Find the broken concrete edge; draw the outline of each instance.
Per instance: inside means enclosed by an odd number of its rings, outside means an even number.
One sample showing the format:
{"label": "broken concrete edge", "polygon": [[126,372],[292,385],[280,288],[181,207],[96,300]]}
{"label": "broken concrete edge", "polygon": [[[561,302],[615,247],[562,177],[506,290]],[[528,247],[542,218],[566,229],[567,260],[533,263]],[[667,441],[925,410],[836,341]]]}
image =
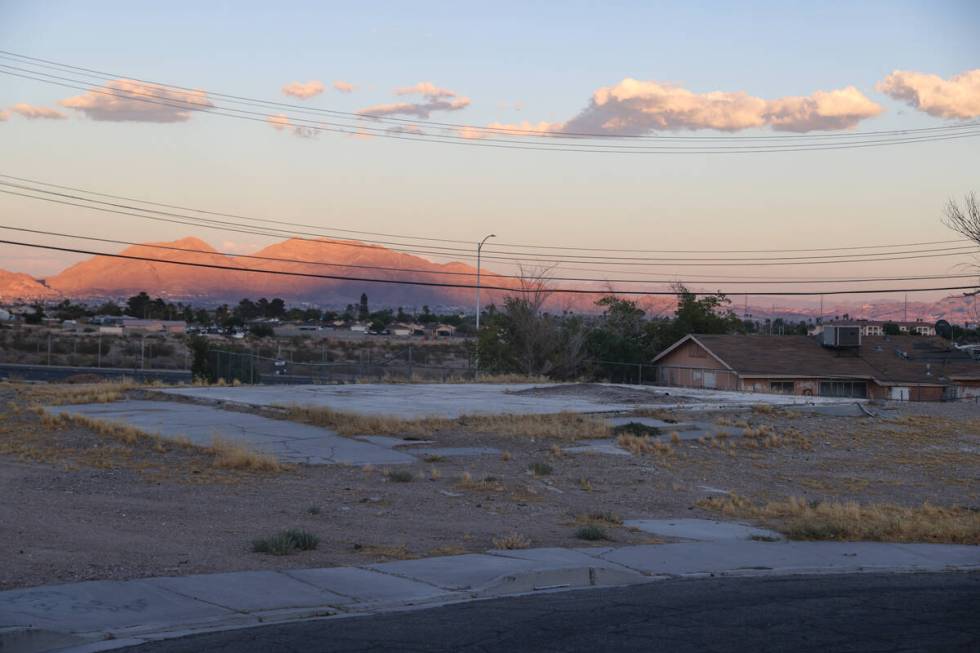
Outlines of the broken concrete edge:
{"label": "broken concrete edge", "polygon": [[[0,650],[33,653],[45,651],[95,652],[195,634],[309,620],[350,617],[434,607],[477,600],[600,587],[618,587],[669,579],[693,579],[717,576],[768,576],[898,572],[980,571],[980,547],[956,545],[918,545],[858,542],[763,543],[730,541],[667,545],[644,545],[616,548],[493,550],[486,553],[392,562],[354,567],[247,572],[118,581],[98,581],[0,592]],[[284,605],[282,592],[295,597],[297,590],[322,602],[312,605]],[[241,585],[264,588],[258,598],[245,596]],[[133,605],[149,606],[163,598],[155,616]],[[100,609],[107,615],[101,624],[90,615]],[[119,613],[132,613],[132,618],[120,620]],[[283,583],[277,597],[273,582]],[[402,596],[385,599],[386,592]],[[255,600],[261,605],[243,608]]]}

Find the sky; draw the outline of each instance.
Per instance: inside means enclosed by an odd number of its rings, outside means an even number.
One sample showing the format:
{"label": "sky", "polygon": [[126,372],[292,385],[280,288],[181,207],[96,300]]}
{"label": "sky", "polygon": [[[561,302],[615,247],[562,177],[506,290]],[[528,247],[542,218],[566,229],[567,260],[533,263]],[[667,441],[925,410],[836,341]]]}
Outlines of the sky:
{"label": "sky", "polygon": [[[44,2],[0,0],[0,49],[128,77],[200,89],[205,103],[220,93],[374,116],[622,135],[713,136],[815,135],[952,126],[980,118],[980,4],[973,2],[767,2],[745,3],[681,2],[314,3],[222,2]],[[492,232],[499,242],[580,247],[682,250],[812,248],[949,240],[956,236],[940,222],[945,201],[979,189],[980,138],[845,150],[741,154],[637,154],[514,150],[332,133],[310,134],[270,110],[254,121],[158,107],[107,107],[105,96],[0,74],[0,173],[137,198],[336,228],[475,241]],[[222,251],[251,252],[275,239],[150,222],[0,195],[0,224],[141,241],[166,241],[194,234]],[[815,266],[697,269],[724,280],[734,274],[807,278],[964,272],[972,258],[953,255],[927,259]],[[80,257],[0,245],[0,268],[45,276]],[[668,270],[682,281],[690,269]]]}

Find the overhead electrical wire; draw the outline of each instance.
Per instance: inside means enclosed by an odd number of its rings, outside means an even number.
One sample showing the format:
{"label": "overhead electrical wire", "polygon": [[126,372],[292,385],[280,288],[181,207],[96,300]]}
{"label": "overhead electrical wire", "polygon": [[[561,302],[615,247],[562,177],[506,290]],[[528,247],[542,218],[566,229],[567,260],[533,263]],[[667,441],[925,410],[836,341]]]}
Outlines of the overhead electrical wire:
{"label": "overhead electrical wire", "polygon": [[[475,284],[464,284],[396,279],[383,279],[312,273],[219,265],[199,262],[179,261],[116,253],[109,253],[83,249],[0,239],[0,244],[103,257],[153,262],[163,264],[230,271],[244,273],[256,273],[283,276],[401,285],[472,289],[476,288]],[[966,290],[974,290],[976,285],[921,288],[892,288],[814,291],[795,291],[727,292],[720,290],[709,292],[693,292],[697,295],[723,294],[727,296],[802,296],[880,294]],[[549,287],[546,291],[551,294],[661,296],[675,296],[677,291],[663,291],[600,289]],[[481,284],[481,289],[489,291],[520,292],[519,288]]]}
{"label": "overhead electrical wire", "polygon": [[[687,145],[630,145],[595,143],[572,147],[560,142],[544,142],[540,140],[530,143],[510,138],[497,138],[483,137],[476,139],[451,133],[435,135],[415,134],[405,131],[395,133],[389,128],[376,128],[363,122],[379,122],[379,117],[351,114],[357,116],[358,124],[316,121],[294,116],[286,116],[294,127],[318,131],[360,134],[368,133],[381,138],[472,146],[545,151],[646,154],[687,153],[703,154],[795,152],[808,150],[849,149],[905,144],[928,141],[932,142],[980,136],[979,122],[950,126],[943,132],[935,131],[924,135],[895,132],[886,137],[871,137],[871,140],[836,143],[824,142],[752,145],[717,145],[692,147]],[[142,91],[135,95],[107,87],[93,88],[90,81],[60,76],[0,63],[0,73],[110,96],[186,110],[196,110],[215,115],[265,122],[271,117],[267,111],[261,112],[164,96]],[[161,88],[190,89],[146,80],[133,80]],[[251,105],[265,101],[245,99],[231,101]],[[794,137],[799,140],[807,137]]]}
{"label": "overhead electrical wire", "polygon": [[[335,263],[282,257],[242,254],[212,250],[206,250],[155,243],[146,243],[81,235],[4,225],[0,225],[0,229],[45,236],[88,241],[194,254],[215,255],[238,259],[244,259],[339,268],[368,269],[389,272],[405,272],[429,275],[475,277],[477,271],[467,272],[366,265],[353,263]],[[959,274],[955,275],[935,275],[839,279],[831,280],[837,283],[865,283],[871,281],[908,281],[931,280],[947,278],[977,278],[976,274]],[[548,275],[548,281],[563,281],[616,283],[669,284],[677,283],[681,279],[604,279],[554,276]],[[828,279],[791,280],[770,280],[752,281],[737,281],[728,279],[696,282],[703,284],[712,283],[746,285],[788,285],[822,283]],[[520,275],[503,274],[491,271],[483,271],[482,276],[489,278],[521,279]]]}
{"label": "overhead electrical wire", "polygon": [[[557,255],[543,254],[519,257],[484,254],[485,259],[525,263],[531,261],[548,264],[599,262],[604,265],[635,267],[639,266],[722,267],[745,266],[801,265],[887,261],[942,257],[975,252],[978,248],[973,244],[953,247],[850,254],[794,257],[712,258],[666,258],[646,259],[639,257],[593,257],[581,255],[574,257],[553,258]],[[286,237],[310,241],[324,236],[313,232],[294,232],[273,228],[258,229],[240,223],[201,218],[90,199],[65,193],[25,187],[0,180],[0,185],[19,188],[33,192],[79,200],[92,204],[113,206],[110,210],[102,206],[91,206],[49,197],[41,197],[0,189],[1,193],[110,213],[114,213],[163,222],[275,237]],[[418,247],[410,249],[388,248],[395,251],[473,259],[470,250],[432,246],[425,249]],[[333,241],[336,245],[377,249],[377,246],[347,241]]]}
{"label": "overhead electrical wire", "polygon": [[[261,99],[212,91],[205,91],[208,95],[247,104],[274,107],[305,113],[313,113],[338,116],[362,120],[366,118],[382,123],[443,128],[477,130],[488,133],[519,134],[552,138],[576,138],[599,139],[704,141],[753,140],[847,139],[883,135],[904,135],[920,133],[939,132],[959,127],[980,125],[980,121],[935,127],[885,130],[869,130],[827,134],[716,135],[654,135],[616,134],[588,132],[560,132],[501,126],[488,126],[392,116],[367,116],[362,113],[342,111],[279,101]],[[145,79],[126,74],[112,73],[21,54],[10,51],[0,50],[0,57],[9,60],[46,69],[79,73],[109,81],[123,78],[145,84],[188,92],[199,92],[203,89],[194,88]]]}
{"label": "overhead electrical wire", "polygon": [[[265,222],[293,227],[316,228],[331,232],[336,232],[412,240],[419,240],[469,245],[471,250],[475,240],[453,239],[366,231],[266,218],[253,217],[154,201],[107,193],[8,174],[0,173],[0,177],[27,183],[141,204],[254,222]],[[767,249],[689,250],[628,249],[506,243],[494,242],[491,247],[507,247],[512,248],[587,251],[599,252],[645,253],[723,254],[792,253],[835,251],[848,251],[870,249],[891,249],[903,247],[915,247],[969,242],[961,238],[955,239],[920,242],[811,248]]]}

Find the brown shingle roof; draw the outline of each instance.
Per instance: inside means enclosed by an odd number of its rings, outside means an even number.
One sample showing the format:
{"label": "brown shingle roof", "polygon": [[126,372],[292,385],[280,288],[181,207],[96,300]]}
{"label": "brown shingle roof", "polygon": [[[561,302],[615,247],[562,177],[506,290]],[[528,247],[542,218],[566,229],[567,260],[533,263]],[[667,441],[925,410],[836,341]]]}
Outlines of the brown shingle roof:
{"label": "brown shingle roof", "polygon": [[974,361],[965,353],[951,348],[947,342],[939,338],[912,336],[871,336],[862,338],[862,346],[856,351],[840,351],[824,347],[815,339],[807,336],[699,335],[693,335],[695,339],[742,376],[782,376],[834,378],[851,377],[873,379],[883,384],[902,383],[947,384],[950,377],[980,377],[980,362]]}

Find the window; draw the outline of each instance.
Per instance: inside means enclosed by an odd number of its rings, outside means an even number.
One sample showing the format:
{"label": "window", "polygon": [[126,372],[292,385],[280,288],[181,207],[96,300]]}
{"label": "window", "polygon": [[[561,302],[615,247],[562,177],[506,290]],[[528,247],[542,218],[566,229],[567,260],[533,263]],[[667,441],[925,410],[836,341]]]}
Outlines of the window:
{"label": "window", "polygon": [[840,380],[831,380],[829,381],[821,381],[820,386],[820,395],[824,396],[837,397],[867,398],[867,387],[866,382],[862,381]]}
{"label": "window", "polygon": [[793,394],[795,390],[795,383],[792,381],[774,381],[770,383],[770,392],[782,394]]}

